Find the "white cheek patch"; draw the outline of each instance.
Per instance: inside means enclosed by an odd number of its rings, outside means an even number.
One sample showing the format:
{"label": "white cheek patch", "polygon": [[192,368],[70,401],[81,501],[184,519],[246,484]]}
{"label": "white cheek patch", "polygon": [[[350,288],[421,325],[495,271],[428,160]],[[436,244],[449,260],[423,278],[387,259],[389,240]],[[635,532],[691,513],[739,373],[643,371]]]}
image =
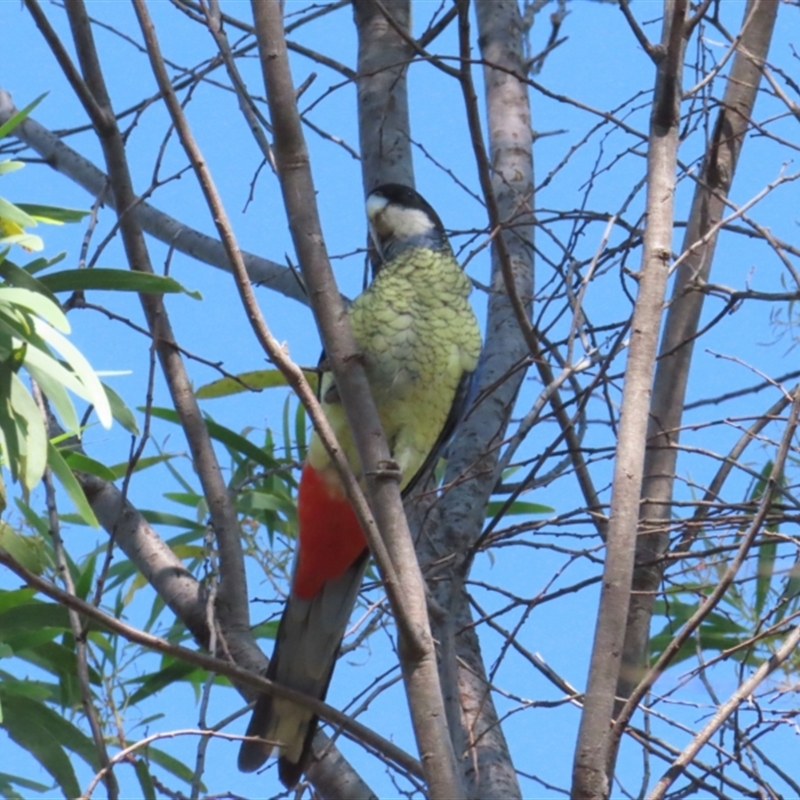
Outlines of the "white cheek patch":
{"label": "white cheek patch", "polygon": [[404,208],[391,205],[387,205],[376,221],[376,226],[380,232],[391,235],[394,239],[401,240],[423,236],[434,230],[434,224],[423,210]]}

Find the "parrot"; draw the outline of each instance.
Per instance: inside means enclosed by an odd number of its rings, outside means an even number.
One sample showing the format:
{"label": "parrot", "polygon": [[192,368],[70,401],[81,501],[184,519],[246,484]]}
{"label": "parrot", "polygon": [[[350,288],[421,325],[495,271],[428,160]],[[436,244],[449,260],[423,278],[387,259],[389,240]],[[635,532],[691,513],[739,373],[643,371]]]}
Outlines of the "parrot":
{"label": "parrot", "polygon": [[[456,260],[438,214],[412,187],[387,183],[374,189],[365,200],[370,234],[382,264],[374,279],[346,310],[393,460],[401,470],[400,489],[405,497],[436,458],[460,418],[482,347],[479,325],[469,301],[471,283]],[[348,620],[355,605],[369,557],[366,540],[329,455],[318,436],[313,433],[302,469],[297,498],[298,538],[289,592],[266,677],[324,701]],[[310,710],[291,702],[264,694],[257,701],[246,733],[250,738],[242,743],[237,764],[242,772],[253,772],[267,760],[274,746],[279,746],[279,777],[287,788],[295,787],[307,765],[318,720]],[[323,369],[319,386],[321,406],[354,473],[363,482],[360,461],[331,372]]]}

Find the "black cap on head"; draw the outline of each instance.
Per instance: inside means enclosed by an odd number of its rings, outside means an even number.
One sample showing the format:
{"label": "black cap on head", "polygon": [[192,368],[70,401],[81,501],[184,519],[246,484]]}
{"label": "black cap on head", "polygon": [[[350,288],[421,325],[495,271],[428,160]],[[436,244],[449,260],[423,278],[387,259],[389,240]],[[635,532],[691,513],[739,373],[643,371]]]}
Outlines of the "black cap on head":
{"label": "black cap on head", "polygon": [[387,183],[377,187],[368,195],[385,198],[390,203],[401,207],[423,211],[434,223],[437,228],[444,233],[444,227],[438,215],[431,205],[414,189],[406,185],[394,183]]}
{"label": "black cap on head", "polygon": [[432,207],[420,194],[410,187],[400,184],[390,183],[379,186],[368,195],[366,203],[367,212],[374,241],[384,260],[389,260],[405,249],[416,247],[425,247],[438,250],[449,248],[443,225],[438,215]]}

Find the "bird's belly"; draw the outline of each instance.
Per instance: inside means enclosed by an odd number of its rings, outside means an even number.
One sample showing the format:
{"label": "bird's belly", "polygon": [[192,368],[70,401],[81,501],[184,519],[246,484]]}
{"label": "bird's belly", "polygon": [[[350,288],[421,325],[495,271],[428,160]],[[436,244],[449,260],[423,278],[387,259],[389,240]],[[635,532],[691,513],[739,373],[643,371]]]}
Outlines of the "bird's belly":
{"label": "bird's belly", "polygon": [[437,441],[446,422],[455,396],[458,380],[443,371],[434,377],[426,369],[418,370],[407,369],[396,373],[389,389],[375,398],[389,447],[402,472],[401,489],[412,479],[425,460]]}

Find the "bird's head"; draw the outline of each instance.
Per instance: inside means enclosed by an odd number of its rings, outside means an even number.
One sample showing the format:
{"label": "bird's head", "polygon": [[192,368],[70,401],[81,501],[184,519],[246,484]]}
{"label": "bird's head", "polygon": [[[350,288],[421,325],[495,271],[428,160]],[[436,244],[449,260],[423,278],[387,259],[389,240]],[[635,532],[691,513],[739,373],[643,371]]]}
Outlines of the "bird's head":
{"label": "bird's head", "polygon": [[372,237],[375,245],[384,261],[390,261],[401,252],[412,247],[424,247],[438,250],[449,249],[449,244],[441,221],[437,214],[424,198],[413,189],[402,184],[384,184],[373,190],[366,199],[366,208]]}

